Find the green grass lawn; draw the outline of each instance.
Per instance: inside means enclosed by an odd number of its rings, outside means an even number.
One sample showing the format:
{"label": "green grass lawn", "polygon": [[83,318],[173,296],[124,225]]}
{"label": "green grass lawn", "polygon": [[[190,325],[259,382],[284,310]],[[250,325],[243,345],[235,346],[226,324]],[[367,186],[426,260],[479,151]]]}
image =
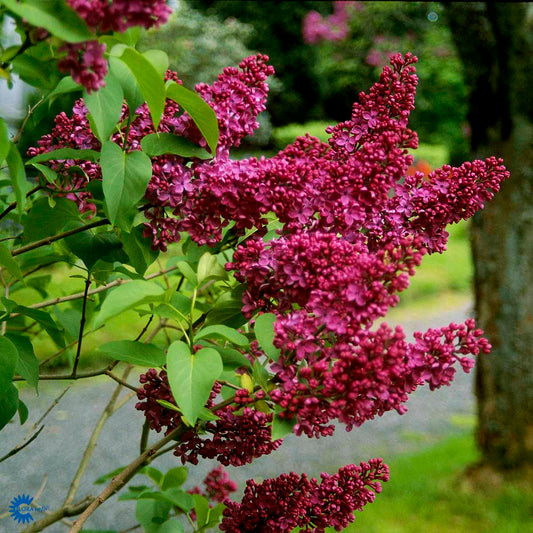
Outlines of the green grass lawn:
{"label": "green grass lawn", "polygon": [[533,531],[533,485],[522,480],[509,481],[496,485],[488,483],[482,488],[475,488],[464,475],[465,468],[476,462],[478,456],[471,433],[465,433],[449,438],[436,445],[408,455],[401,455],[388,462],[391,470],[391,480],[383,485],[383,492],[378,495],[375,502],[366,506],[363,512],[357,512],[355,522],[344,531],[349,532],[382,533],[524,533]]}
{"label": "green grass lawn", "polygon": [[488,484],[482,488],[475,489],[464,475],[465,468],[479,459],[472,435],[468,433],[452,437],[432,447],[413,454],[400,456],[390,461],[391,480],[383,485],[383,492],[377,496],[376,501],[366,507],[362,513],[356,513],[356,521],[344,531],[350,532],[381,533],[465,533],[524,533],[533,530],[533,486],[522,481],[509,481],[497,486]]}

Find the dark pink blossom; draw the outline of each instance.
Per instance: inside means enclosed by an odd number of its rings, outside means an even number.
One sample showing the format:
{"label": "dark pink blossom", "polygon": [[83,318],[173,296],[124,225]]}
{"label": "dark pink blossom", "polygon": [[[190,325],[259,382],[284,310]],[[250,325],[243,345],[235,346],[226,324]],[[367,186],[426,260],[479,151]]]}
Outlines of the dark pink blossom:
{"label": "dark pink blossom", "polygon": [[67,72],[72,76],[73,80],[86,88],[89,93],[97,90],[101,87],[105,85],[104,79],[108,71],[108,65],[103,56],[106,48],[105,44],[99,44],[97,40],[80,43],[66,43],[59,51],[66,51],[67,55],[59,61],[58,66],[59,70],[63,72]]}
{"label": "dark pink blossom", "polygon": [[314,533],[323,533],[327,527],[333,527],[337,532],[345,529],[354,519],[354,510],[361,510],[366,504],[374,501],[376,493],[381,492],[381,483],[389,480],[389,468],[379,459],[372,459],[367,463],[362,463],[358,466],[348,465],[342,468],[334,475],[323,473],[319,482],[314,478],[309,479],[306,474],[299,475],[293,472],[257,484],[252,480],[248,481],[241,503],[225,500],[226,507],[220,529],[228,533],[269,533],[273,532],[288,533],[297,527],[303,532]]}

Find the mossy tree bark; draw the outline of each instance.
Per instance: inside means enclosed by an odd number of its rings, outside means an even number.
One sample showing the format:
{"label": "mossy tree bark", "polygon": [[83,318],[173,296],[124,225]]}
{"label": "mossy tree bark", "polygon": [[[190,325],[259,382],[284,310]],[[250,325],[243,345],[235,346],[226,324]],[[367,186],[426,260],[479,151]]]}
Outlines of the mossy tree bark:
{"label": "mossy tree bark", "polygon": [[446,4],[448,21],[464,66],[464,72],[469,91],[469,115],[472,155],[479,158],[495,155],[503,158],[512,175],[495,199],[475,217],[472,226],[472,245],[474,264],[475,309],[478,322],[493,346],[492,354],[479,357],[476,368],[476,392],[478,407],[477,441],[485,463],[500,470],[533,464],[533,125],[532,100],[529,95],[533,81],[531,34],[528,30],[528,5],[523,3],[461,2]]}

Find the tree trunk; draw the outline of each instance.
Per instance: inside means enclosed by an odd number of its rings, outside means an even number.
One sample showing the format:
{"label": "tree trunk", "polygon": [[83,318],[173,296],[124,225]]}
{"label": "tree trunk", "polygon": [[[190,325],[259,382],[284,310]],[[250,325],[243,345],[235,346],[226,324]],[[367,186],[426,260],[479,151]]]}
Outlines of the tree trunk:
{"label": "tree trunk", "polygon": [[531,46],[526,41],[526,4],[469,2],[446,4],[449,23],[464,66],[466,82],[470,88],[469,119],[472,132],[472,153],[478,158],[494,155],[502,157],[511,175],[493,201],[474,217],[471,234],[474,265],[475,308],[478,325],[484,330],[493,347],[491,354],[480,356],[476,368],[476,392],[478,408],[477,442],[482,452],[484,464],[500,469],[533,465],[533,149],[530,104],[521,105],[524,70],[528,70],[530,88],[533,81],[530,67]]}

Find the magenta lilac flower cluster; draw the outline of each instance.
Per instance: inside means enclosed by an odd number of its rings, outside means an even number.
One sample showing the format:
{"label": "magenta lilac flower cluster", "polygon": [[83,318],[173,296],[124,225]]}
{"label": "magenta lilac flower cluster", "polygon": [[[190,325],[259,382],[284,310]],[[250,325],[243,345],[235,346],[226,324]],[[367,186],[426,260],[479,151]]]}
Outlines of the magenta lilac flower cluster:
{"label": "magenta lilac flower cluster", "polygon": [[226,472],[222,466],[219,466],[208,473],[203,481],[204,489],[202,490],[198,485],[188,491],[191,494],[200,494],[213,502],[220,503],[228,499],[229,495],[237,490],[237,484],[229,478],[227,471]]}
{"label": "magenta lilac flower cluster", "polygon": [[[176,405],[174,398],[170,389],[166,370],[162,369],[159,373],[156,369],[151,368],[145,374],[141,374],[139,380],[143,386],[137,390],[137,396],[140,401],[135,405],[136,409],[143,411],[145,416],[149,423],[150,428],[158,432],[165,428],[165,436],[173,430],[180,426],[182,420],[179,411],[169,408],[158,403],[159,400]],[[220,383],[215,383],[213,387],[206,405],[207,408],[212,407],[218,394],[220,393],[221,387]]]}
{"label": "magenta lilac flower cluster", "polygon": [[375,493],[381,492],[381,483],[389,480],[389,468],[379,459],[373,459],[358,466],[348,465],[342,468],[335,475],[321,474],[320,482],[313,478],[309,479],[305,474],[299,475],[293,472],[257,484],[252,480],[248,481],[242,501],[238,503],[226,500],[226,507],[220,529],[228,533],[266,533],[277,532],[288,533],[298,526],[302,532],[315,533],[323,533],[326,527],[332,527],[337,531],[344,529],[354,520],[353,512],[374,501]]}
{"label": "magenta lilac flower cluster", "polygon": [[[198,457],[216,459],[223,465],[242,466],[261,456],[270,454],[281,445],[282,440],[272,441],[271,434],[272,414],[257,410],[253,403],[264,398],[264,393],[260,390],[252,397],[246,389],[239,389],[235,395],[235,405],[229,405],[216,411],[219,420],[206,422],[201,435],[194,429],[186,431],[180,436],[180,444],[176,446],[174,453],[184,463],[198,464]],[[165,369],[158,373],[156,369],[150,369],[140,376],[140,382],[144,385],[138,391],[137,397],[140,401],[135,405],[137,409],[143,411],[152,429],[159,432],[164,428],[166,435],[181,424],[181,417],[179,412],[160,405],[157,399],[176,404],[171,392]],[[211,409],[221,389],[220,383],[215,383],[206,407]]]}
{"label": "magenta lilac flower cluster", "polygon": [[259,390],[253,399],[246,389],[239,389],[235,395],[235,405],[228,406],[215,412],[220,419],[213,422],[207,422],[205,426],[205,433],[211,436],[207,438],[193,431],[188,431],[181,436],[181,444],[176,447],[174,454],[181,458],[182,463],[190,462],[194,464],[198,464],[198,456],[211,459],[215,458],[223,465],[241,466],[248,463],[261,456],[270,454],[281,445],[282,440],[272,441],[271,430],[272,414],[263,412],[250,405],[255,401],[263,398],[264,394]]}
{"label": "magenta lilac flower cluster", "polygon": [[[221,133],[216,156],[210,161],[193,159],[192,164],[179,156],[163,155],[152,159],[153,175],[145,194],[150,206],[145,212],[147,219],[145,235],[152,239],[154,248],[165,251],[169,243],[179,240],[181,232],[188,232],[198,244],[214,244],[221,239],[222,230],[230,221],[234,221],[236,233],[241,234],[251,226],[266,227],[265,214],[269,208],[256,195],[256,182],[262,178],[254,169],[259,169],[259,161],[252,159],[240,162],[229,159],[229,148],[239,145],[242,139],[258,128],[257,115],[264,110],[268,91],[265,79],[275,71],[267,64],[268,56],[256,55],[243,60],[237,68],[227,68],[212,85],[201,84],[196,87],[197,92],[213,107],[217,116]],[[55,118],[56,125],[52,132],[42,137],[37,148],[32,148],[27,152],[31,156],[65,147],[100,150],[100,143],[91,131],[83,99],[76,103],[71,119],[63,112]],[[54,186],[77,202],[81,210],[94,209],[89,192],[81,191],[88,181],[102,179],[99,165],[87,161],[51,161],[51,167],[59,173],[60,179]],[[179,105],[168,98],[158,131],[179,134],[205,147],[205,141],[187,112],[180,115]],[[148,107],[144,103],[136,112],[127,134],[127,149],[139,151],[142,138],[155,132]],[[126,134],[126,129],[112,138],[122,145],[122,136]],[[175,73],[168,72],[167,78],[179,82]],[[125,105],[121,122],[128,116]]]}
{"label": "magenta lilac flower cluster", "polygon": [[[85,21],[91,30],[98,34],[103,34],[115,31],[122,32],[133,26],[141,26],[145,28],[158,27],[167,21],[171,11],[165,0],[67,0],[67,4],[79,14]],[[104,78],[108,70],[107,62],[103,56],[106,49],[105,44],[99,44],[97,40],[80,43],[66,43],[62,48],[66,53],[66,57],[60,60],[58,66],[61,71],[69,73],[76,82],[82,85],[90,92],[98,90],[104,83]]]}
{"label": "magenta lilac flower cluster", "polygon": [[324,41],[337,41],[345,39],[349,33],[348,21],[353,12],[361,10],[364,6],[363,2],[338,0],[333,2],[333,14],[326,17],[315,11],[309,11],[304,18],[302,28],[304,41],[309,44],[315,44]]}

